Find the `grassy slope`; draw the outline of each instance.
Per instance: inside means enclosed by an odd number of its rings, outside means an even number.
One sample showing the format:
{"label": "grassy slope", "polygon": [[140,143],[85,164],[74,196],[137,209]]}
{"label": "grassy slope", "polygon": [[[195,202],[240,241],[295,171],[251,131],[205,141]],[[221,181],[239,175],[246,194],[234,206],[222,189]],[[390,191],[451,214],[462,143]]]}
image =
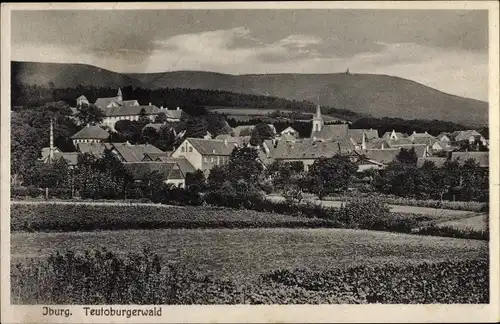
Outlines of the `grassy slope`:
{"label": "grassy slope", "polygon": [[163,263],[172,262],[180,263],[205,273],[212,273],[235,279],[247,279],[259,273],[280,268],[309,267],[313,269],[324,270],[336,267],[348,267],[361,264],[378,265],[385,263],[412,264],[426,261],[433,262],[448,259],[462,259],[487,258],[488,252],[487,242],[437,237],[429,237],[369,231],[338,229],[211,229],[199,230],[170,229],[166,230],[146,230],[57,233],[13,233],[11,237],[11,256],[15,262],[30,257],[45,257],[51,252],[69,249],[80,251],[91,248],[105,247],[112,251],[121,253],[140,250],[149,246],[153,253],[160,254]]}
{"label": "grassy slope", "polygon": [[133,74],[123,75],[90,66],[64,64],[18,63],[14,62],[12,72],[18,75],[20,81],[29,83],[46,84],[50,81],[54,81],[56,87],[76,86],[78,84],[89,84],[113,86],[128,85],[138,85],[151,88],[173,87],[221,90],[244,93],[275,96],[292,99],[316,101],[317,94],[321,92],[321,104],[349,110],[378,117],[399,117],[407,119],[421,118],[426,119],[438,119],[467,124],[487,124],[488,106],[486,102],[449,95],[418,83],[408,80],[390,76],[380,75],[356,74],[347,75],[343,73],[331,74],[290,74],[244,75],[239,76],[208,72],[186,71],[146,74]]}

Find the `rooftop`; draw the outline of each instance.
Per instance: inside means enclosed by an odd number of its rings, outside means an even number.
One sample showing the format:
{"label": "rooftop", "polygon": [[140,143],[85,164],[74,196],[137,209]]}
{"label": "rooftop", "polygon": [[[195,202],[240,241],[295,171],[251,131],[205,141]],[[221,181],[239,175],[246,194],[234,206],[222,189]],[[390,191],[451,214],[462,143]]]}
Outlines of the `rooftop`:
{"label": "rooftop", "polygon": [[86,126],[71,137],[73,139],[102,139],[100,140],[106,139],[109,137],[109,133],[100,127],[96,125],[88,125]]}

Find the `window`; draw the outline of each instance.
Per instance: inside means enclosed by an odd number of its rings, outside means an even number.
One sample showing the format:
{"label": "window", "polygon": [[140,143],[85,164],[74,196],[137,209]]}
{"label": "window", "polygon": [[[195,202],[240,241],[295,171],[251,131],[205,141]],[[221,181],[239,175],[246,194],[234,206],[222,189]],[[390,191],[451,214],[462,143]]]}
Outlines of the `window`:
{"label": "window", "polygon": [[185,152],[185,148],[183,146],[181,149],[181,152]]}
{"label": "window", "polygon": [[206,163],[208,163],[208,159],[206,156],[204,159],[205,164]]}
{"label": "window", "polygon": [[193,148],[191,147],[189,147],[189,152],[193,152]]}
{"label": "window", "polygon": [[212,164],[213,163],[215,162],[215,158],[212,157],[211,160]]}

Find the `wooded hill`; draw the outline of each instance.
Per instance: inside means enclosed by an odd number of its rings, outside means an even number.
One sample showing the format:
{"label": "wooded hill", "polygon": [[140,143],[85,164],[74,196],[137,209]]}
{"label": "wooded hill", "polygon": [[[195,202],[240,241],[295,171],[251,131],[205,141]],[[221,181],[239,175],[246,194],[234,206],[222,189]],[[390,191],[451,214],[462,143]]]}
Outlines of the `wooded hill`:
{"label": "wooded hill", "polygon": [[217,90],[261,96],[271,96],[300,101],[304,100],[315,102],[319,92],[321,105],[344,109],[363,114],[367,114],[377,117],[397,117],[407,119],[435,119],[471,125],[488,125],[488,102],[451,95],[410,80],[384,75],[335,73],[331,74],[278,74],[256,75],[232,75],[208,72],[186,71],[143,74],[122,74],[83,64],[68,64],[12,62],[12,72],[13,82],[17,84],[47,85],[50,81],[55,88],[77,87],[76,85],[114,88],[129,86],[147,89],[178,88]]}

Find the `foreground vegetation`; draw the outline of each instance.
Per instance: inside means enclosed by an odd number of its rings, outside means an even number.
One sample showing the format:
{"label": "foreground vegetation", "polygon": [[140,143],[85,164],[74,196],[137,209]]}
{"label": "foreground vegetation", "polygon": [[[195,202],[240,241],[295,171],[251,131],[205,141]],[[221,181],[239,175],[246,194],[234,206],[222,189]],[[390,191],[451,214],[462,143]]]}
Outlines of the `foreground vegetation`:
{"label": "foreground vegetation", "polygon": [[11,303],[16,304],[251,304],[388,303],[489,303],[488,263],[486,259],[452,261],[430,264],[425,263],[408,266],[387,265],[374,267],[360,266],[344,269],[340,268],[318,272],[305,269],[271,271],[260,275],[257,279],[240,284],[213,276],[206,275],[181,267],[172,265],[164,267],[159,257],[147,251],[141,254],[130,254],[124,257],[105,251],[86,251],[82,254],[76,254],[70,251],[64,254],[57,253],[42,261],[33,261],[11,267]]}

